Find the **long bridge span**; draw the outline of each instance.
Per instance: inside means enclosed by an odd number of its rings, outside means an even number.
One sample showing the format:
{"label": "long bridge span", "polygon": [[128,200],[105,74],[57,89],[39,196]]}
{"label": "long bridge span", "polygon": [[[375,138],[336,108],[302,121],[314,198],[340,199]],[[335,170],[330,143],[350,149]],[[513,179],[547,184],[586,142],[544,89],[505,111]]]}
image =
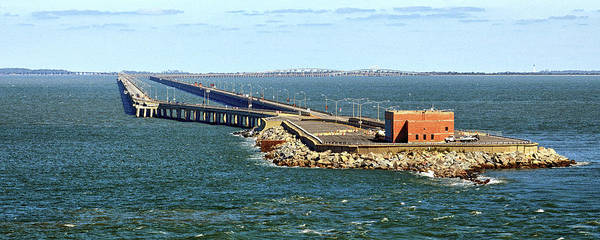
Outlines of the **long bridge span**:
{"label": "long bridge span", "polygon": [[191,93],[226,105],[242,108],[248,108],[266,110],[282,111],[283,112],[294,113],[307,116],[312,115],[320,117],[330,116],[329,114],[308,109],[288,104],[270,100],[261,97],[257,97],[250,95],[246,95],[220,89],[213,87],[200,85],[196,85],[186,82],[177,80],[173,78],[150,76],[149,79],[153,81]]}
{"label": "long bridge span", "polygon": [[117,81],[120,86],[124,89],[123,93],[130,102],[135,111],[136,117],[153,117],[164,118],[182,121],[191,121],[232,126],[246,128],[252,128],[262,126],[266,123],[260,119],[271,117],[275,117],[284,113],[277,111],[261,109],[256,109],[233,107],[229,107],[213,106],[205,104],[191,104],[154,100],[136,86],[133,80],[136,77],[125,74],[119,74]]}

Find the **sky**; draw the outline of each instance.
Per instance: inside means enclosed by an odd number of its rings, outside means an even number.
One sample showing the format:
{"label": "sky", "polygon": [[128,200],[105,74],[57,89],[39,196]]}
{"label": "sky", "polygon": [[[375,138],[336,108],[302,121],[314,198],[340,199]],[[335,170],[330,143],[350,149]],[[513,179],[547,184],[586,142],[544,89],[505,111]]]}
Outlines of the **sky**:
{"label": "sky", "polygon": [[406,71],[449,71],[472,72],[532,71],[534,66],[536,70],[600,70],[600,0],[455,0],[405,1],[383,0],[310,1],[182,0],[108,0],[96,1],[52,0],[0,0],[0,67],[50,68],[77,71],[119,71],[124,70],[153,71],[178,70],[192,72],[249,72],[301,68],[318,68],[344,70],[369,69],[390,69]]}

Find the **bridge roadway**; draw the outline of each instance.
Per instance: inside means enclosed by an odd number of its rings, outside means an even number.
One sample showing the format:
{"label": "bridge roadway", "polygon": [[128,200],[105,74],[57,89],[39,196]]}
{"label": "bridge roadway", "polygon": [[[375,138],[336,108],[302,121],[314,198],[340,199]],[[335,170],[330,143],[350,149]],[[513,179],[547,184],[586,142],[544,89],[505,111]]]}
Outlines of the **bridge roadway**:
{"label": "bridge roadway", "polygon": [[158,101],[151,98],[143,91],[139,87],[134,84],[133,80],[135,77],[125,74],[119,74],[117,80],[118,84],[123,90],[122,94],[126,96],[126,99],[128,99],[135,110],[136,117],[144,117],[148,116],[151,117],[156,114],[159,105]]}
{"label": "bridge roadway", "polygon": [[212,87],[202,86],[197,86],[193,84],[165,77],[150,76],[149,79],[153,81],[191,93],[202,97],[206,97],[211,100],[227,105],[242,108],[262,109],[267,110],[272,110],[295,114],[320,118],[333,118],[330,114],[295,106],[288,104],[257,97],[245,95]]}
{"label": "bridge roadway", "polygon": [[219,124],[247,128],[260,127],[266,125],[265,118],[290,115],[272,110],[214,106],[202,104],[188,104],[155,100],[150,97],[137,86],[134,81],[135,77],[127,74],[119,74],[117,82],[124,88],[123,94],[132,102],[130,104],[135,108],[137,117],[152,117],[165,118],[182,121],[191,121],[202,122],[212,124]]}

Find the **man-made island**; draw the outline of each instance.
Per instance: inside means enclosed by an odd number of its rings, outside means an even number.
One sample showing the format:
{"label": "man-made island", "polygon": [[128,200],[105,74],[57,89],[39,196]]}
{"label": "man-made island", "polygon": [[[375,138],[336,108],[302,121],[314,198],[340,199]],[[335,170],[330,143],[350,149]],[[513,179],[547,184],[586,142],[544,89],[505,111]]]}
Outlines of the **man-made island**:
{"label": "man-made island", "polygon": [[320,152],[312,150],[295,135],[290,133],[280,126],[276,126],[257,133],[251,136],[255,137],[257,144],[266,153],[265,158],[271,161],[278,166],[320,168],[344,168],[395,170],[410,171],[427,175],[432,177],[457,178],[469,180],[479,184],[486,184],[490,179],[484,180],[478,179],[478,174],[488,169],[510,169],[564,167],[572,165],[574,161],[558,154],[553,149],[540,147],[534,152],[525,153],[518,151],[499,152],[458,150],[450,146],[446,150],[438,149],[401,150],[396,152],[375,153],[371,152],[365,153],[341,151],[343,152],[335,152],[328,150]]}

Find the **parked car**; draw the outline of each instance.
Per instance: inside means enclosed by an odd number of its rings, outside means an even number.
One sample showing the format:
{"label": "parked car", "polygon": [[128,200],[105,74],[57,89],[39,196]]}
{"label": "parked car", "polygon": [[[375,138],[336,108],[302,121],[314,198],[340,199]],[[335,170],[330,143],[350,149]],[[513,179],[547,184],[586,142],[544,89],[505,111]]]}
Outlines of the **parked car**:
{"label": "parked car", "polygon": [[446,143],[453,142],[457,141],[456,140],[454,136],[452,135],[448,137],[447,137],[444,139]]}
{"label": "parked car", "polygon": [[458,140],[458,141],[463,142],[473,142],[479,140],[478,136],[476,135],[474,136],[461,136]]}
{"label": "parked car", "polygon": [[446,143],[451,142],[472,142],[480,140],[478,135],[469,136],[471,135],[461,136],[458,138],[452,135],[444,139]]}

